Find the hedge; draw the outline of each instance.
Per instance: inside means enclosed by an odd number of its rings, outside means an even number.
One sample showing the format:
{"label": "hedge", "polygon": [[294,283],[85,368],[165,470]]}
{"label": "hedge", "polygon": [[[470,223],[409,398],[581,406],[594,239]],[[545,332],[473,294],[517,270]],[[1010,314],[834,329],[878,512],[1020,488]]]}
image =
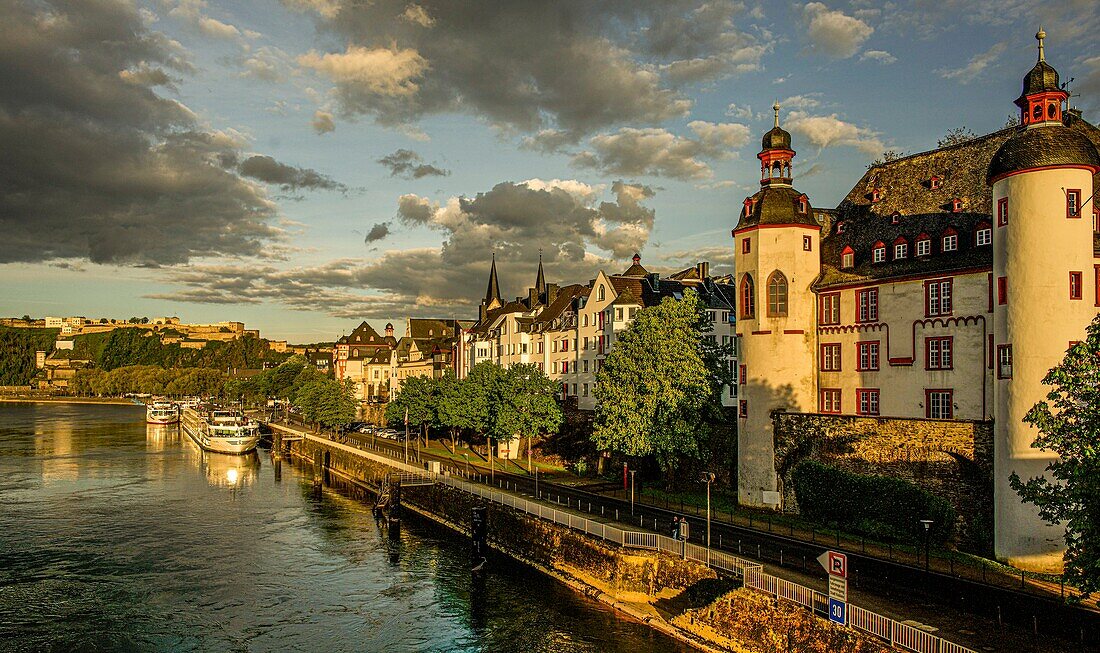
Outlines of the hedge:
{"label": "hedge", "polygon": [[946,500],[923,490],[911,482],[895,478],[851,473],[816,461],[807,460],[798,464],[791,473],[796,496],[802,515],[811,520],[831,525],[840,525],[847,530],[879,539],[923,541],[924,529],[919,520],[930,519],[933,523],[930,531],[931,541],[944,542],[952,536],[956,520],[955,510]]}

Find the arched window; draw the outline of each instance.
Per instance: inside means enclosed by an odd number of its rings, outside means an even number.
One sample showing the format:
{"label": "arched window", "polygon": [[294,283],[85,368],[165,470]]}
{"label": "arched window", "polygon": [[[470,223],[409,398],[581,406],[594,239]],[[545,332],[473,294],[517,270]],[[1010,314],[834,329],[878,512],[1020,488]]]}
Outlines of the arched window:
{"label": "arched window", "polygon": [[1033,110],[1033,118],[1036,122],[1042,120],[1043,114],[1043,110],[1041,104],[1035,104]]}
{"label": "arched window", "polygon": [[788,314],[788,284],[785,276],[778,269],[770,275],[767,285],[768,299],[768,309],[767,313],[769,317],[786,317]]}
{"label": "arched window", "polygon": [[751,275],[746,273],[742,278],[740,289],[740,314],[742,319],[752,319],[755,315],[755,298],[754,283]]}

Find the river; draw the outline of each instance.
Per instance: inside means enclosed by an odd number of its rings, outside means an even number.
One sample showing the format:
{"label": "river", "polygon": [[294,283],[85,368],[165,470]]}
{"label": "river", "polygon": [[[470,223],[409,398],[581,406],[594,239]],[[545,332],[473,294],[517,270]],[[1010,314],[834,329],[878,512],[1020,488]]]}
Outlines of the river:
{"label": "river", "polygon": [[690,649],[503,556],[492,555],[487,574],[470,574],[468,540],[410,514],[395,538],[376,524],[367,506],[327,488],[317,497],[299,469],[284,462],[279,475],[266,451],[243,458],[204,453],[176,427],[147,427],[140,407],[43,404],[0,404],[0,651],[379,651],[598,652],[685,651]]}

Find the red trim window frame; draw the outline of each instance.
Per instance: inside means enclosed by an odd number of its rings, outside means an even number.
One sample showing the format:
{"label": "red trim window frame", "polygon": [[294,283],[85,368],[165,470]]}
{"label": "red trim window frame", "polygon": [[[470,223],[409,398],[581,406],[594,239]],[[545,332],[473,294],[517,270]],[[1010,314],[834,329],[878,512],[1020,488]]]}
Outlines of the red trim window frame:
{"label": "red trim window frame", "polygon": [[[958,251],[959,247],[958,236],[958,232],[953,228],[947,228],[941,236],[941,252],[945,252]],[[950,242],[952,247],[948,247],[949,239],[953,239]]]}
{"label": "red trim window frame", "polygon": [[1095,264],[1094,267],[1096,296],[1095,297],[1095,306],[1100,307],[1100,264]]}
{"label": "red trim window frame", "polygon": [[1094,209],[1092,214],[1093,226],[1093,233],[1100,233],[1100,207]]}
{"label": "red trim window frame", "polygon": [[876,264],[885,263],[886,261],[886,245],[881,241],[877,241],[872,248],[872,263]]}
{"label": "red trim window frame", "polygon": [[860,415],[876,416],[880,414],[880,390],[877,388],[856,388],[856,412]]}
{"label": "red trim window frame", "polygon": [[846,246],[841,255],[841,267],[845,269],[849,269],[854,267],[854,250],[850,246]]}
{"label": "red trim window frame", "polygon": [[993,312],[994,308],[994,275],[990,272],[987,276],[987,291],[988,307],[987,312]]}
{"label": "red trim window frame", "polygon": [[880,358],[880,341],[861,341],[856,343],[857,347],[857,371],[878,371]]}
{"label": "red trim window frame", "polygon": [[925,305],[925,317],[948,316],[952,314],[953,279],[949,278],[925,281],[924,285]]}
{"label": "red trim window frame", "polygon": [[1070,300],[1081,300],[1083,296],[1083,273],[1079,271],[1071,271],[1069,274],[1069,280]]}
{"label": "red trim window frame", "polygon": [[820,368],[822,372],[837,372],[842,371],[841,343],[825,343],[820,346]]}
{"label": "red trim window frame", "polygon": [[[992,228],[988,223],[983,221],[976,226],[974,234],[974,243],[976,247],[988,246],[992,244]],[[985,236],[985,242],[981,242],[983,233]]]}
{"label": "red trim window frame", "polygon": [[812,237],[808,235],[803,235],[803,250],[808,252],[812,251]]}
{"label": "red trim window frame", "polygon": [[925,369],[929,371],[936,371],[953,370],[953,336],[925,337]]}
{"label": "red trim window frame", "polygon": [[1008,298],[1008,294],[1007,277],[998,277],[997,282],[997,299],[998,305],[1003,305],[1007,304]]}
{"label": "red trim window frame", "polygon": [[879,305],[878,301],[879,297],[878,288],[868,289],[857,291],[856,314],[856,322],[863,323],[877,322],[879,318]]}
{"label": "red trim window frame", "polygon": [[914,250],[915,256],[919,257],[930,256],[931,254],[931,237],[923,233],[917,237]]}
{"label": "red trim window frame", "polygon": [[742,276],[739,292],[740,307],[740,317],[743,319],[754,319],[755,315],[755,285],[751,275],[747,273]]}
{"label": "red trim window frame", "polygon": [[1008,198],[1000,198],[997,203],[997,227],[1003,227],[1007,225],[1009,220],[1008,205]]}
{"label": "red trim window frame", "polygon": [[996,355],[996,367],[998,379],[1012,379],[1012,351],[1011,344],[1003,344],[997,346]]}
{"label": "red trim window frame", "polygon": [[1081,189],[1066,189],[1066,217],[1069,219],[1080,219],[1083,213],[1081,203],[1082,192]]}
{"label": "red trim window frame", "polygon": [[739,377],[738,381],[739,385],[746,385],[747,381],[747,366],[744,364],[739,364]]}
{"label": "red trim window frame", "polygon": [[834,388],[822,388],[819,393],[819,412],[827,414],[837,414],[841,413],[841,390]]}
{"label": "red trim window frame", "polygon": [[748,414],[748,401],[743,399],[739,400],[738,411],[738,416],[741,418],[747,418]]}
{"label": "red trim window frame", "polygon": [[[953,413],[954,409],[953,403],[953,389],[925,389],[926,398],[925,402],[926,418],[931,419],[954,419]],[[933,397],[936,396],[939,415],[935,415],[936,411],[933,406]]]}
{"label": "red trim window frame", "polygon": [[751,239],[747,237],[742,239],[742,254],[747,254],[751,253]]}
{"label": "red trim window frame", "polygon": [[[836,325],[840,324],[840,292],[834,293],[825,293],[820,295],[819,304],[819,321],[821,325]],[[1100,270],[1098,270],[1098,279],[1100,279]]]}

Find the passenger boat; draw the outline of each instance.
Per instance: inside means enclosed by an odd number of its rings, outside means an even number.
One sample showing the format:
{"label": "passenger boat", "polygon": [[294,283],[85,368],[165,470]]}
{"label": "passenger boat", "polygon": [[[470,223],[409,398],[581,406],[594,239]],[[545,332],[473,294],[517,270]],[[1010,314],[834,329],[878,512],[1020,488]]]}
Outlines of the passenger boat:
{"label": "passenger boat", "polygon": [[259,424],[238,411],[212,407],[184,407],[181,418],[181,423],[185,432],[204,450],[217,453],[236,454],[245,454],[254,450],[260,440]]}
{"label": "passenger boat", "polygon": [[158,401],[153,401],[146,404],[146,420],[148,424],[155,424],[162,425],[178,423],[180,419],[180,414],[178,406],[170,402]]}

